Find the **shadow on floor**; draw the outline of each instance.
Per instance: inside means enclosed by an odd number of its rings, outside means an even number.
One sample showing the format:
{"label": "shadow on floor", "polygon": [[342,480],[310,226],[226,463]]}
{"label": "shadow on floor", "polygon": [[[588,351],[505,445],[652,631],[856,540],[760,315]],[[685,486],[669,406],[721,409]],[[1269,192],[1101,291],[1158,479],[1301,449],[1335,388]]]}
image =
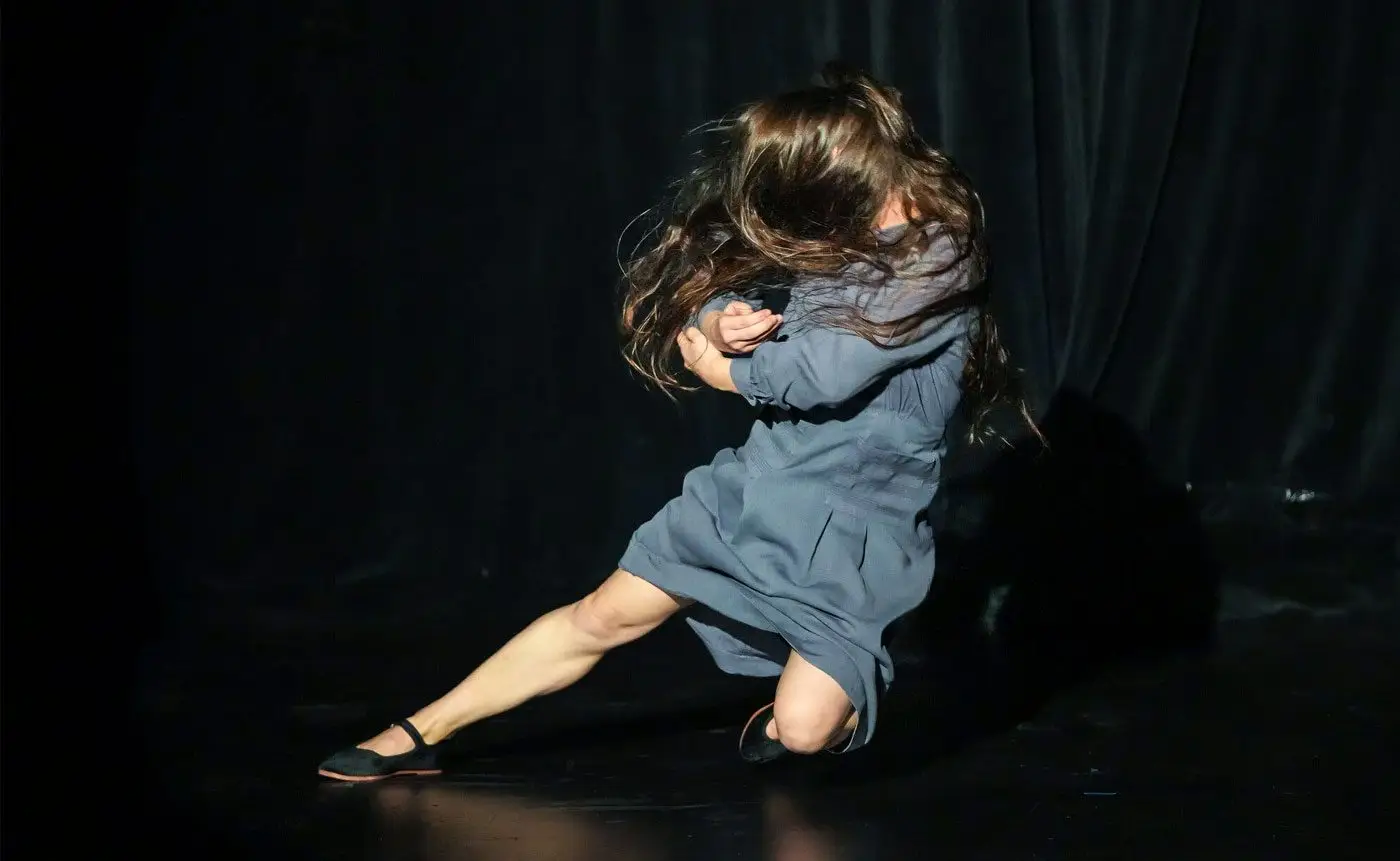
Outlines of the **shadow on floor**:
{"label": "shadow on floor", "polygon": [[929,601],[899,628],[892,645],[903,671],[882,711],[880,732],[862,760],[875,771],[922,768],[933,757],[984,736],[1002,732],[1031,717],[1058,692],[1090,678],[1112,664],[1210,647],[1220,593],[1220,573],[1187,489],[1167,485],[1154,474],[1142,442],[1127,424],[1071,391],[1056,397],[1041,423],[1049,449],[1030,441],[995,457],[992,463],[945,487],[946,517],[940,530],[939,571]]}

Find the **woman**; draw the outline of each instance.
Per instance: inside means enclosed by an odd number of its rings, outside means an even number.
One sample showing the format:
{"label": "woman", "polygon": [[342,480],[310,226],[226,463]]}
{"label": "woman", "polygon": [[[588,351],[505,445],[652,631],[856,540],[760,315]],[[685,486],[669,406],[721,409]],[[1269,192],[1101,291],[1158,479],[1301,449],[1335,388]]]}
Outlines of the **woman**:
{"label": "woman", "polygon": [[664,391],[682,388],[673,366],[676,354],[699,381],[762,408],[747,441],[686,475],[681,494],[636,531],[615,572],[586,598],[541,616],[440,699],[374,737],[321,763],[320,775],[352,781],[437,772],[436,745],[469,725],[577,682],[611,649],[636,640],[682,610],[723,671],[778,678],[774,701],[754,714],[740,737],[741,754],[749,760],[859,748],[873,737],[879,701],[894,670],[881,638],[889,625],[924,600],[934,572],[934,541],[926,513],[938,486],[949,420],[965,391],[975,400],[973,435],[1009,381],[1005,357],[987,311],[979,199],[950,161],[919,138],[895,91],[863,75],[831,65],[815,85],[751,105],[722,129],[720,146],[683,182],[652,248],[628,266],[622,326],[628,363]]}

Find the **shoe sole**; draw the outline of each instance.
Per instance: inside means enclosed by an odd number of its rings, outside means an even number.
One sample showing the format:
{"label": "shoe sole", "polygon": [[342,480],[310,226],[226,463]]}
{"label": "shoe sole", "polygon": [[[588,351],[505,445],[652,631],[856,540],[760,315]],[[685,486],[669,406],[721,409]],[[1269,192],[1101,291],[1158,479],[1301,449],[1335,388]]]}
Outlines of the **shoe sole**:
{"label": "shoe sole", "polygon": [[398,776],[435,776],[443,773],[441,769],[431,770],[401,770],[382,775],[354,776],[341,774],[321,769],[323,770],[318,770],[318,775],[343,782],[361,783],[374,782]]}

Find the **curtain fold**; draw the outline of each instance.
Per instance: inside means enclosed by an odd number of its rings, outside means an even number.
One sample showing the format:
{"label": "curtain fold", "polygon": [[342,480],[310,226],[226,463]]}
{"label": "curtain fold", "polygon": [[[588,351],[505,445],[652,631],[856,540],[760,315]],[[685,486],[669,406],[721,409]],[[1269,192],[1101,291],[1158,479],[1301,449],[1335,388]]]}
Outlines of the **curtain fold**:
{"label": "curtain fold", "polygon": [[1400,290],[1395,289],[1400,11],[1382,2],[1037,2],[650,2],[415,4],[349,0],[335,4],[198,4],[185,9],[151,105],[136,217],[136,416],[152,545],[179,575],[270,588],[394,580],[412,600],[521,576],[565,596],[609,566],[630,531],[677,490],[683,470],[737,439],[746,418],[740,405],[705,396],[676,407],[641,390],[618,358],[615,330],[617,238],[683,168],[697,144],[685,132],[745,101],[805,80],[831,55],[873,68],[901,89],[921,128],[974,177],[989,213],[997,307],[1011,349],[1041,407],[1059,390],[1080,391],[1130,424],[1169,480],[1312,488],[1353,502],[1393,496],[1400,481]]}

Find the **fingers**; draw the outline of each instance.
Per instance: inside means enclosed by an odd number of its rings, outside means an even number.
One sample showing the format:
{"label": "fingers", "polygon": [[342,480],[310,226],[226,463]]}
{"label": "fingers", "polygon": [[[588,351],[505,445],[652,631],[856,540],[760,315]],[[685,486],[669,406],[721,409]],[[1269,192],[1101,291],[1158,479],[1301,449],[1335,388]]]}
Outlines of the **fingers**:
{"label": "fingers", "polygon": [[721,316],[718,321],[719,330],[728,339],[744,331],[757,328],[767,324],[779,316],[765,309],[752,313]]}
{"label": "fingers", "polygon": [[773,312],[767,309],[753,310],[749,306],[736,302],[727,307],[719,319],[720,325],[727,330],[739,326],[744,326],[772,316]]}
{"label": "fingers", "polygon": [[779,315],[770,315],[747,325],[736,327],[722,327],[725,343],[736,348],[745,345],[750,349],[769,334],[781,324],[783,318]]}
{"label": "fingers", "polygon": [[684,330],[677,336],[677,342],[684,362],[687,367],[692,366],[705,352],[709,345],[708,340],[698,328],[691,327]]}
{"label": "fingers", "polygon": [[772,330],[781,322],[781,318],[777,314],[764,318],[760,318],[751,323],[741,326],[726,329],[726,335],[730,336],[735,340],[748,340]]}

